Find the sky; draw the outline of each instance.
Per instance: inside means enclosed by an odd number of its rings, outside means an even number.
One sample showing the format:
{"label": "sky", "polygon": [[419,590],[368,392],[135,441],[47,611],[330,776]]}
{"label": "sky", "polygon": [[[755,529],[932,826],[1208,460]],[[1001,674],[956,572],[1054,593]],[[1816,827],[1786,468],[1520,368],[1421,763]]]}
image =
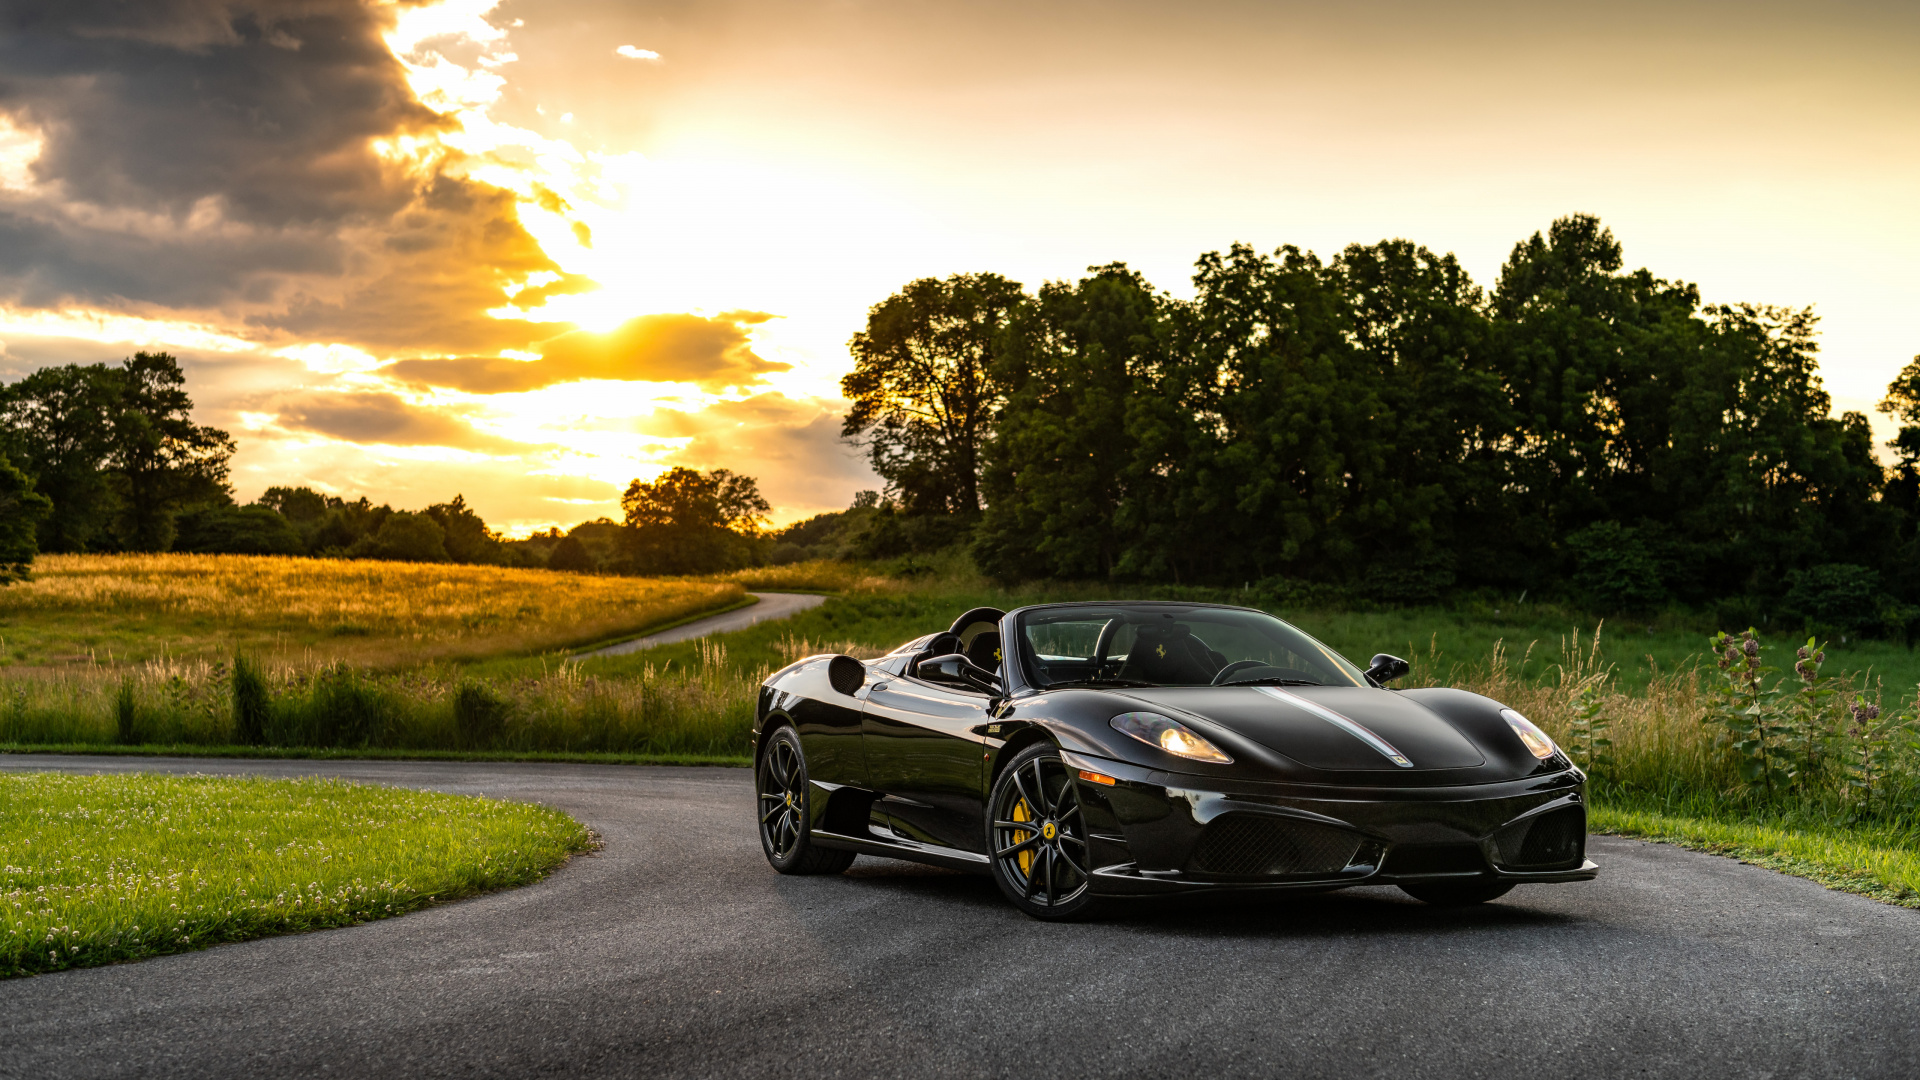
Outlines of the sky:
{"label": "sky", "polygon": [[164,348],[182,359],[200,419],[236,436],[235,496],[289,484],[414,508],[458,494],[509,534],[610,515],[627,483],[680,464],[756,475],[780,523],[841,507],[878,480],[839,435],[848,341],[872,306],[915,278],[989,269],[1035,287],[1118,259],[1185,296],[1195,258],[1238,241],[1320,251],[1399,236],[1457,256],[1488,287],[1512,246],[1567,213],[1597,213],[1623,243],[1628,266],[1699,284],[1706,301],[1813,306],[1822,318],[1823,371],[1837,408],[1868,411],[1920,342],[1920,5],[1879,2],[1350,3],[697,0],[442,0],[0,0],[0,378]]}

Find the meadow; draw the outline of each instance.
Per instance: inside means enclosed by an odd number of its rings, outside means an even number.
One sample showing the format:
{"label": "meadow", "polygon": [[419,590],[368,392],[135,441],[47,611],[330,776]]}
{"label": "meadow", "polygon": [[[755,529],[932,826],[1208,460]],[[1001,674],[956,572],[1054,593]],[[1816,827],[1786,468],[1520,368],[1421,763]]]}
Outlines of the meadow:
{"label": "meadow", "polygon": [[[1479,600],[1449,608],[1317,609],[1243,591],[1041,584],[1006,589],[981,578],[964,559],[914,559],[881,566],[825,562],[761,568],[690,585],[711,589],[805,590],[831,594],[821,607],[734,633],[619,656],[573,659],[561,652],[519,648],[403,666],[369,666],[343,661],[275,665],[241,652],[202,660],[76,665],[64,673],[0,668],[0,748],[511,757],[745,765],[757,686],[768,673],[803,655],[832,651],[870,657],[946,623],[966,607],[1128,596],[1237,602],[1276,611],[1362,664],[1376,651],[1397,652],[1414,665],[1403,685],[1458,685],[1514,705],[1560,740],[1591,775],[1595,828],[1681,841],[1781,865],[1816,868],[1829,882],[1920,907],[1920,717],[1914,694],[1920,663],[1903,645],[1879,641],[1827,642],[1810,680],[1793,672],[1801,639],[1782,626],[1760,631],[1744,664],[1766,667],[1740,689],[1708,641],[1713,625],[1685,612],[1608,623],[1551,604]],[[637,589],[681,584],[630,582]]]}
{"label": "meadow", "polygon": [[268,935],[354,924],[489,890],[530,883],[595,842],[587,829],[556,809],[496,800],[317,779],[285,780],[138,775],[89,776],[42,773],[0,776],[0,977],[131,960]]}
{"label": "meadow", "polygon": [[226,660],[239,651],[272,666],[310,668],[337,662],[382,669],[569,648],[641,633],[746,602],[743,587],[733,582],[626,578],[480,566],[262,556],[161,554],[157,555],[46,555],[34,561],[33,580],[0,589],[0,672],[15,680],[35,672],[71,674],[84,667],[120,672],[136,664],[183,665]]}

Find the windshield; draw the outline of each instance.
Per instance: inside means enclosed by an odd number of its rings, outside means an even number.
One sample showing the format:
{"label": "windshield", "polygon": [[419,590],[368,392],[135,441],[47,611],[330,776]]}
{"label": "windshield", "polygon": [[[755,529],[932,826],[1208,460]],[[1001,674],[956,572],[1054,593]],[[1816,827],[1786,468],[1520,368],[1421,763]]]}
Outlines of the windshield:
{"label": "windshield", "polygon": [[1018,619],[1023,665],[1038,688],[1069,686],[1318,685],[1367,686],[1363,672],[1331,649],[1283,621],[1260,612],[1222,608],[1122,604],[1050,607],[1022,613]]}

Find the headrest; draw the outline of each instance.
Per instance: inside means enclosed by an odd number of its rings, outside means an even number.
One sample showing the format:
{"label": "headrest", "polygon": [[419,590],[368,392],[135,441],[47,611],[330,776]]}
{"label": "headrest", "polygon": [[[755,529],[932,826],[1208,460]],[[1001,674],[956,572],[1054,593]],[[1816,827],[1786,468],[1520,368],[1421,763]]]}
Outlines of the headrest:
{"label": "headrest", "polygon": [[978,633],[966,649],[966,657],[975,665],[989,671],[998,671],[1001,666],[1001,634],[996,630]]}

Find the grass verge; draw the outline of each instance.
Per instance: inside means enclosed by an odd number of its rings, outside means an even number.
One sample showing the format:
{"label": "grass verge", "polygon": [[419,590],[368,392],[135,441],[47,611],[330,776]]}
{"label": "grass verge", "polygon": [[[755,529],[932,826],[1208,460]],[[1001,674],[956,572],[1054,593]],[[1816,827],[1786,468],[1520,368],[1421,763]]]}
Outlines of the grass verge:
{"label": "grass verge", "polygon": [[748,767],[753,759],[743,754],[577,752],[551,751],[394,749],[365,747],[352,749],[334,748],[183,744],[104,745],[92,743],[28,744],[0,743],[0,755],[62,754],[100,756],[166,756],[216,758],[268,759],[553,762],[596,764]]}
{"label": "grass verge", "polygon": [[1828,888],[1856,894],[1898,906],[1920,909],[1920,850],[1909,830],[1897,826],[1851,825],[1775,819],[1724,820],[1597,803],[1590,807],[1589,828],[1594,832],[1664,843],[1738,860],[1817,882]]}
{"label": "grass verge", "polygon": [[95,776],[38,773],[0,776],[0,976],[31,974],[138,959],[247,939],[358,923],[489,890],[531,883],[595,842],[587,829],[560,811],[528,804],[319,779],[283,780],[142,775]]}

